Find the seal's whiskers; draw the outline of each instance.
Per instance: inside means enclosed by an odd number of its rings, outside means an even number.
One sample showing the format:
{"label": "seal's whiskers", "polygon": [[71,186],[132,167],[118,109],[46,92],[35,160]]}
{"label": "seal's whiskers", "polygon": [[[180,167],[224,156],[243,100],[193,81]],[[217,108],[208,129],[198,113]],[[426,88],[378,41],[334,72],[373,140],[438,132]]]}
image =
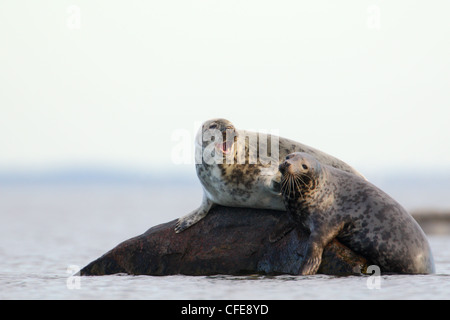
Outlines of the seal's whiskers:
{"label": "seal's whiskers", "polygon": [[282,194],[290,197],[291,198],[295,198],[296,191],[298,193],[303,200],[303,196],[301,191],[302,189],[302,184],[307,187],[307,185],[303,179],[297,175],[290,174],[286,174],[282,176],[281,183],[281,192]]}
{"label": "seal's whiskers", "polygon": [[285,193],[288,179],[284,176],[282,176],[282,180],[281,191],[284,195]]}
{"label": "seal's whiskers", "polygon": [[301,190],[301,188],[300,183],[301,183],[305,184],[303,180],[298,176],[296,178],[295,176],[295,181],[296,187],[302,200],[304,200]]}

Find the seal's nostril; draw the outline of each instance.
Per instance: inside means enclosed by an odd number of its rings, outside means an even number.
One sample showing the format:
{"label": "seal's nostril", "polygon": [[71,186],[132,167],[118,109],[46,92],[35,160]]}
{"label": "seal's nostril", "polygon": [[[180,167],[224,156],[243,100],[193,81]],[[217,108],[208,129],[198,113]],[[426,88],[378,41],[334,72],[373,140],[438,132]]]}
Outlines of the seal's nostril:
{"label": "seal's nostril", "polygon": [[291,164],[289,162],[285,161],[279,165],[279,170],[283,175],[284,173],[287,167],[288,168]]}

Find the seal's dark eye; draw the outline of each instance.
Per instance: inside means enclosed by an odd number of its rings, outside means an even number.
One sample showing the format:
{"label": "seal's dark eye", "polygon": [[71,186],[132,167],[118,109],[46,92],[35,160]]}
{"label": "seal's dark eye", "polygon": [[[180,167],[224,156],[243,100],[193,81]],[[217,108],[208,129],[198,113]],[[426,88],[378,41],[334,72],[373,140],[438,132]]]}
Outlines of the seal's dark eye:
{"label": "seal's dark eye", "polygon": [[217,128],[217,124],[211,124],[213,125],[209,125],[211,126],[208,128],[213,129]]}
{"label": "seal's dark eye", "polygon": [[304,164],[302,164],[303,169],[307,170],[308,168],[308,166]]}

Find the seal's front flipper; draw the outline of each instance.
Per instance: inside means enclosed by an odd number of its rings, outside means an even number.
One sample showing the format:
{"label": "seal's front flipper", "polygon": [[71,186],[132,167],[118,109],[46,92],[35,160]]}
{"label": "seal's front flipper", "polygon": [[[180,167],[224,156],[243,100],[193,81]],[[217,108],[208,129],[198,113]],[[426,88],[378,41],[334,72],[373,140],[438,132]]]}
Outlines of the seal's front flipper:
{"label": "seal's front flipper", "polygon": [[291,214],[287,214],[287,217],[282,216],[278,222],[275,226],[273,231],[272,232],[269,236],[269,241],[272,243],[276,242],[280,240],[292,230],[296,227],[296,223],[295,222],[290,215]]}
{"label": "seal's front flipper", "polygon": [[267,186],[270,192],[274,194],[281,195],[281,176],[279,172],[270,180],[270,181],[268,186]]}
{"label": "seal's front flipper", "polygon": [[214,204],[209,200],[204,197],[204,199],[201,206],[197,209],[186,215],[178,219],[177,223],[175,227],[175,233],[179,233],[185,230],[193,225],[205,217],[213,206]]}
{"label": "seal's front flipper", "polygon": [[320,266],[321,262],[321,257],[310,257],[312,258],[305,259],[300,273],[302,275],[312,275],[316,274]]}
{"label": "seal's front flipper", "polygon": [[201,207],[186,215],[178,219],[177,223],[175,227],[175,231],[176,233],[180,233],[199,221],[206,216],[208,212],[204,210],[203,211],[203,207]]}
{"label": "seal's front flipper", "polygon": [[311,237],[307,246],[306,251],[300,272],[301,275],[312,275],[316,274],[320,266],[322,258],[323,248],[321,245],[316,242],[311,241]]}

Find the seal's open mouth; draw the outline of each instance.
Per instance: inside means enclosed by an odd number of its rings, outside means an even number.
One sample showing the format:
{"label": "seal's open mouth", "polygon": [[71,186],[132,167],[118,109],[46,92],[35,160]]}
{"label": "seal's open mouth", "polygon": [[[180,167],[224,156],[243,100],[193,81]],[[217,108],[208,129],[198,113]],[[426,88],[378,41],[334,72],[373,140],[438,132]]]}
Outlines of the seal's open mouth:
{"label": "seal's open mouth", "polygon": [[226,142],[216,144],[216,148],[222,152],[222,153],[226,154],[230,153],[232,148],[233,142],[231,141],[224,141]]}

